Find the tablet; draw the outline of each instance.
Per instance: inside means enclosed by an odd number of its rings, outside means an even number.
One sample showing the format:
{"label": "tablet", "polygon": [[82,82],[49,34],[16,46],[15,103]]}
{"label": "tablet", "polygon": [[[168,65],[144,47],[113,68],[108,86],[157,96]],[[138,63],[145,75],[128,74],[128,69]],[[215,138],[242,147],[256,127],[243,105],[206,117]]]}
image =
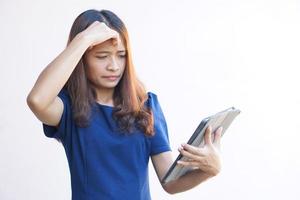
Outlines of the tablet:
{"label": "tablet", "polygon": [[[203,147],[204,145],[204,136],[206,128],[210,125],[211,125],[213,134],[221,125],[223,128],[223,130],[221,134],[222,136],[235,118],[241,111],[233,107],[232,107],[225,110],[208,117],[203,119],[198,126],[193,134],[190,138],[187,143],[194,146],[199,147]],[[186,173],[192,170],[193,170],[193,168],[185,166],[178,165],[177,162],[179,160],[185,161],[188,159],[180,154],[179,155],[174,162],[164,177],[162,181],[163,184],[177,179]]]}

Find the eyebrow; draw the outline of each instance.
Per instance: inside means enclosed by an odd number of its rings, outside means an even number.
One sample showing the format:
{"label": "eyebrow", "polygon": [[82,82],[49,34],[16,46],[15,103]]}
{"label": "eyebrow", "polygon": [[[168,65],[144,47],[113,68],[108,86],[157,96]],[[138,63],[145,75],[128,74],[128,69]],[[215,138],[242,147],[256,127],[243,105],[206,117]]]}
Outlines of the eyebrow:
{"label": "eyebrow", "polygon": [[[110,51],[99,51],[95,52],[96,54],[101,53],[113,53]],[[119,50],[118,53],[122,53],[127,51],[126,50]]]}

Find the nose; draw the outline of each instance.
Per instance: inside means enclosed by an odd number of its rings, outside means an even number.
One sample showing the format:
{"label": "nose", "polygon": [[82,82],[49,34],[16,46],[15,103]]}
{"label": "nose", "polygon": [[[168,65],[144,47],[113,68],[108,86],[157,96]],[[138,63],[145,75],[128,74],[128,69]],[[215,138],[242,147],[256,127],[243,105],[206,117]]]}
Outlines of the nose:
{"label": "nose", "polygon": [[111,62],[109,64],[107,68],[109,69],[107,70],[115,71],[119,69],[120,68],[116,58],[115,59],[113,55],[111,58]]}

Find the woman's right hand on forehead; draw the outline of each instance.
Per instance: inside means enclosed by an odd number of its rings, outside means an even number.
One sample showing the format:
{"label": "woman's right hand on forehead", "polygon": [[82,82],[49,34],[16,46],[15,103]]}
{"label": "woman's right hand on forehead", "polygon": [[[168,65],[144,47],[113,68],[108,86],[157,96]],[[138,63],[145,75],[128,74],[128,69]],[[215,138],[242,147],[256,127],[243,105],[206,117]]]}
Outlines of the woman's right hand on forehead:
{"label": "woman's right hand on forehead", "polygon": [[120,41],[120,37],[118,32],[114,30],[109,27],[103,22],[95,21],[83,31],[81,33],[83,36],[89,43],[90,44],[88,49],[90,49],[94,46],[108,40],[112,38],[113,40],[113,44],[118,44],[116,43]]}

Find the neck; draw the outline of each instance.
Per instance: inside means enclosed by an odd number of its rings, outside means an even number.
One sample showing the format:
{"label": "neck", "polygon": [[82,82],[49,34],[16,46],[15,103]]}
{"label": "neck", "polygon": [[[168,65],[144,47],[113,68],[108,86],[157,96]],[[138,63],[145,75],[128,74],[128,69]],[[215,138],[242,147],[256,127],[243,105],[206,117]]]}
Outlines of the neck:
{"label": "neck", "polygon": [[112,105],[113,105],[113,98],[114,88],[110,89],[112,88],[95,88],[96,94],[97,98],[96,96],[96,101],[101,104]]}

